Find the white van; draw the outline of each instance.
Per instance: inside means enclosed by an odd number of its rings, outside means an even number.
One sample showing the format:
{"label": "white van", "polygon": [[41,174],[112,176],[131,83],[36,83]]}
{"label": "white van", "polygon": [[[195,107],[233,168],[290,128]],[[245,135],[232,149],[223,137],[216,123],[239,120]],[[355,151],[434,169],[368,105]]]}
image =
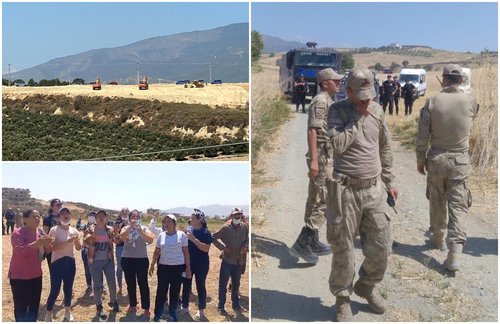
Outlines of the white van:
{"label": "white van", "polygon": [[461,68],[463,73],[463,83],[458,87],[466,93],[470,94],[471,90],[470,80],[471,76],[471,69],[469,68]]}
{"label": "white van", "polygon": [[399,77],[399,82],[402,88],[405,84],[405,81],[408,80],[414,85],[416,90],[415,95],[415,100],[419,97],[424,96],[426,91],[426,71],[423,69],[411,69],[405,68],[401,70]]}

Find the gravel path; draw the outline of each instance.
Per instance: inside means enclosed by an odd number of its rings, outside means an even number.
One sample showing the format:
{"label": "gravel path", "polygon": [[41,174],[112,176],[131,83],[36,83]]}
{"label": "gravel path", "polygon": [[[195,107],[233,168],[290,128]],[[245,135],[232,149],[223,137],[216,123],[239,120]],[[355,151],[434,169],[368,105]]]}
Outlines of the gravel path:
{"label": "gravel path", "polygon": [[[461,270],[453,276],[442,269],[441,264],[447,253],[432,249],[425,234],[428,227],[428,202],[425,197],[425,178],[416,171],[415,154],[402,148],[395,140],[391,145],[393,149],[396,180],[395,184],[401,194],[397,204],[398,215],[391,211],[394,241],[393,249],[384,281],[379,287],[381,294],[387,299],[388,309],[384,315],[378,315],[371,312],[365,300],[353,295],[351,303],[355,321],[498,321],[498,241],[497,196],[473,190],[474,204],[467,220],[468,240],[464,250]],[[276,136],[275,150],[260,159],[266,161],[264,181],[253,188],[253,200],[257,197],[261,202],[259,207],[254,207],[252,212],[256,219],[264,220],[263,225],[252,227],[252,315],[252,321],[333,321],[335,314],[335,299],[329,290],[328,280],[332,255],[320,257],[318,265],[312,266],[289,255],[288,250],[297,237],[303,224],[303,216],[307,190],[307,169],[304,156],[307,150],[306,135],[307,114],[296,113],[284,126]],[[362,254],[357,241],[357,268],[362,260]],[[320,232],[321,241],[326,241],[324,225]]]}

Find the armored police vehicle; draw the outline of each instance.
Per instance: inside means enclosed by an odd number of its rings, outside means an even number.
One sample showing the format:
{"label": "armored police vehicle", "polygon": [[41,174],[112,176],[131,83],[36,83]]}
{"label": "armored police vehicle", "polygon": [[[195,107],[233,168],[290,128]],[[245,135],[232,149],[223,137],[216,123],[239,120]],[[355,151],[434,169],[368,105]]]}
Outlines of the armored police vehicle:
{"label": "armored police vehicle", "polygon": [[305,95],[310,96],[314,96],[318,93],[317,75],[320,70],[331,67],[338,72],[340,71],[342,54],[333,48],[316,48],[317,43],[311,42],[307,42],[307,48],[300,48],[289,51],[281,57],[279,70],[280,74],[279,82],[281,90],[286,94],[292,96],[292,101],[295,102],[294,93],[295,95],[294,82],[302,73],[308,85],[309,92]]}

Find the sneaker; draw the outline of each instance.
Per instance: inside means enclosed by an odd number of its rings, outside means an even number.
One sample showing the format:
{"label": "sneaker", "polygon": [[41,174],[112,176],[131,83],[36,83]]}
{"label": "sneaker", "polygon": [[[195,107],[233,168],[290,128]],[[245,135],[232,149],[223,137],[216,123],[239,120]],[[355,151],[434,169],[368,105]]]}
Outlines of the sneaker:
{"label": "sneaker", "polygon": [[196,320],[200,320],[205,319],[205,315],[203,310],[198,310],[198,311],[195,316],[194,319]]}
{"label": "sneaker", "polygon": [[65,311],[64,319],[69,322],[75,321],[74,320],[74,318],[69,308],[66,308]]}
{"label": "sneaker", "polygon": [[92,287],[91,286],[87,286],[85,293],[88,294],[90,294],[92,291]]}
{"label": "sneaker", "polygon": [[181,312],[186,314],[189,313],[189,309],[188,305],[187,307],[185,307],[181,305],[180,308],[180,310]]}
{"label": "sneaker", "polygon": [[147,318],[148,322],[151,316],[151,314],[149,310],[144,310],[143,316]]}
{"label": "sneaker", "polygon": [[97,310],[97,316],[103,319],[104,318],[106,317],[106,312],[104,310],[102,305],[98,305],[96,306]]}
{"label": "sneaker", "polygon": [[46,311],[45,320],[45,322],[52,322],[53,320],[53,312],[51,311]]}
{"label": "sneaker", "polygon": [[223,308],[218,308],[217,310],[220,315],[226,316],[228,315],[227,311]]}
{"label": "sneaker", "polygon": [[108,303],[109,308],[110,307],[112,307],[112,311],[114,312],[118,312],[120,311],[118,302],[116,300],[114,303],[110,303],[112,302]]}
{"label": "sneaker", "polygon": [[127,312],[130,313],[136,313],[137,311],[136,307],[130,307],[132,306],[129,307]]}

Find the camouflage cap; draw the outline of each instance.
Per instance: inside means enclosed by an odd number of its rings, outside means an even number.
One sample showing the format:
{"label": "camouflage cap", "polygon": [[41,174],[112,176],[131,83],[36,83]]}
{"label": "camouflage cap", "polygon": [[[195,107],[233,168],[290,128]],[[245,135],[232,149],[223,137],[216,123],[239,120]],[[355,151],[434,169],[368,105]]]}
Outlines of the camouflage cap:
{"label": "camouflage cap", "polygon": [[444,66],[443,71],[443,75],[452,75],[459,76],[463,77],[463,73],[462,70],[459,65],[455,64],[448,64]]}
{"label": "camouflage cap", "polygon": [[351,89],[357,97],[361,100],[373,99],[376,95],[374,84],[374,77],[372,72],[368,69],[364,67],[358,67],[351,70],[348,75],[346,83],[347,87]]}
{"label": "camouflage cap", "polygon": [[320,83],[327,80],[342,80],[343,76],[338,74],[331,68],[327,68],[320,71],[319,70],[318,77],[318,83]]}

